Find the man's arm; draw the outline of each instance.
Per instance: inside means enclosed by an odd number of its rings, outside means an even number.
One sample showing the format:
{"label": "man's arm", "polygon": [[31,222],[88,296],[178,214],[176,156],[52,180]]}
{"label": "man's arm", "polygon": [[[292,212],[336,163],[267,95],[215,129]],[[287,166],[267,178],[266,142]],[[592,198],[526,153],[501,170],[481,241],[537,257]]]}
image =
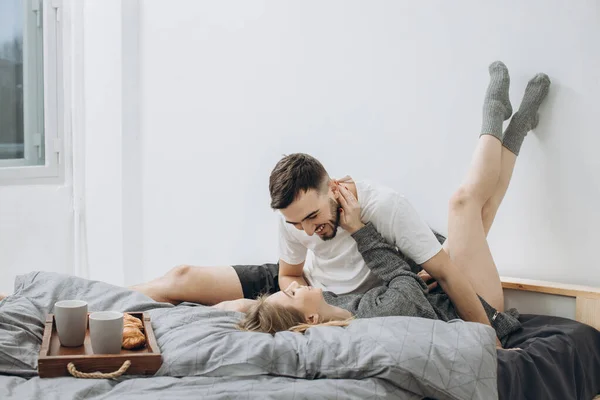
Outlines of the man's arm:
{"label": "man's arm", "polygon": [[284,261],[280,259],[279,264],[279,285],[281,290],[285,290],[294,280],[300,285],[304,286],[308,286],[308,284],[303,277],[303,272],[304,262],[294,265],[289,264]]}
{"label": "man's arm", "polygon": [[[289,225],[285,223],[283,216],[279,220],[279,274],[278,281],[280,289],[285,290],[294,281],[303,286],[308,286],[303,277],[303,269],[305,262],[307,252],[307,248],[294,237],[288,230]],[[290,262],[295,262],[298,264],[291,264],[283,260],[284,258]]]}

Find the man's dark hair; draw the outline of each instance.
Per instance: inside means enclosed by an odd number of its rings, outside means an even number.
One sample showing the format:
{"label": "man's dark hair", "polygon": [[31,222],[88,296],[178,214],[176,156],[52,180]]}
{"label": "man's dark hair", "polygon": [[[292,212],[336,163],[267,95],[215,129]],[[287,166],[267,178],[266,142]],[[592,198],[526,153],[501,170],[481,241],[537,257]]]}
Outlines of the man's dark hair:
{"label": "man's dark hair", "polygon": [[276,165],[271,173],[269,183],[269,188],[271,199],[271,205],[272,209],[285,209],[294,201],[301,191],[305,192],[311,189],[321,190],[326,182],[328,175],[322,164],[316,159],[308,154],[300,153],[295,153],[283,157]]}

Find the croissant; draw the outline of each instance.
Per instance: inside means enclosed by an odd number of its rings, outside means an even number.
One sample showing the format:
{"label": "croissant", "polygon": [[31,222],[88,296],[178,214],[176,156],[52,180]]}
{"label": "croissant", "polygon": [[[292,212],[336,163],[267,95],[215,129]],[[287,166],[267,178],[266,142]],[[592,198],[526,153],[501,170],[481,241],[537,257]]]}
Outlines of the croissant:
{"label": "croissant", "polygon": [[124,313],[124,317],[123,322],[124,322],[124,326],[128,326],[128,325],[137,327],[141,330],[143,330],[143,324],[141,320],[127,313]]}
{"label": "croissant", "polygon": [[124,313],[124,323],[123,334],[122,347],[129,350],[135,349],[144,346],[146,341],[145,336],[143,332],[143,325],[141,320],[126,313]]}

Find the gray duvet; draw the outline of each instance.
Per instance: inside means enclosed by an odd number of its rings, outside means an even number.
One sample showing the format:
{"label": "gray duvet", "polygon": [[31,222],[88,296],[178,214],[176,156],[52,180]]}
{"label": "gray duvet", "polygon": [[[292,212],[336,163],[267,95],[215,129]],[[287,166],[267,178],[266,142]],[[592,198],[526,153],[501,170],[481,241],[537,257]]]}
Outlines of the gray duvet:
{"label": "gray duvet", "polygon": [[[179,399],[268,398],[281,399],[354,398],[360,399],[379,398],[417,399],[425,397],[440,399],[497,399],[497,366],[494,331],[491,327],[460,321],[445,322],[409,317],[388,317],[356,320],[347,327],[316,327],[303,334],[284,332],[274,335],[243,332],[234,329],[241,314],[184,303],[178,306],[155,302],[143,295],[120,287],[60,274],[37,272],[17,277],[15,284],[15,293],[0,303],[0,399],[105,399],[170,398]],[[117,380],[89,380],[70,378],[40,379],[37,375],[37,358],[42,338],[45,315],[53,311],[53,305],[57,300],[74,298],[88,301],[90,310],[149,311],[164,363],[154,377],[123,377]]]}

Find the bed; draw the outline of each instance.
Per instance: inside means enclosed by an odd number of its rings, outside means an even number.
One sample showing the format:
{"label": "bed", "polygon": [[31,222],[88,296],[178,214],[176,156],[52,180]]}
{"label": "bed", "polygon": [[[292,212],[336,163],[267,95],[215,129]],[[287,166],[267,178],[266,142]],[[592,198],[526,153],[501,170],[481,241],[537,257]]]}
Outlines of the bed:
{"label": "bed", "polygon": [[[531,398],[548,399],[591,399],[600,393],[600,331],[600,289],[591,287],[556,283],[552,282],[504,277],[502,281],[507,305],[515,306],[522,311],[532,311],[537,313],[521,315],[523,329],[511,336],[509,346],[523,347],[523,352],[498,352],[498,383],[499,397],[507,399]],[[539,314],[561,314],[569,318],[551,316]]]}
{"label": "bed", "polygon": [[[522,314],[523,329],[511,337],[510,346],[519,346],[521,350],[496,352],[494,330],[482,325],[456,320],[449,323],[418,318],[392,317],[356,320],[347,328],[325,327],[312,328],[304,335],[286,332],[275,335],[241,332],[235,329],[235,323],[241,315],[192,304],[172,305],[154,302],[143,295],[123,288],[70,276],[44,272],[33,272],[16,278],[14,294],[0,302],[0,399],[138,399],[142,398],[181,399],[267,398],[280,399],[350,398],[445,399],[591,399],[600,392],[600,334],[599,330],[600,290],[505,278],[503,285],[507,291],[534,292],[575,299],[575,319],[529,314]],[[76,297],[87,300],[91,311],[110,308],[125,311],[146,311],[151,315],[155,334],[163,355],[163,364],[154,377],[125,376],[112,380],[65,378],[42,379],[37,376],[37,359],[41,342],[45,317],[57,300]]]}

